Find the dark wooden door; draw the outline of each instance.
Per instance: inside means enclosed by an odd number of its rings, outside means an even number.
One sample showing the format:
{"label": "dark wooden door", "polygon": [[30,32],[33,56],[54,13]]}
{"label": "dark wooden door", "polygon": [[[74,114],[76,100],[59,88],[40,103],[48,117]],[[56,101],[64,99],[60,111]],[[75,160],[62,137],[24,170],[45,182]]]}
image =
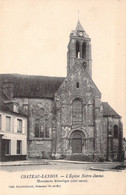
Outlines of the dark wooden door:
{"label": "dark wooden door", "polygon": [[82,139],[80,138],[73,138],[72,143],[72,153],[82,153]]}

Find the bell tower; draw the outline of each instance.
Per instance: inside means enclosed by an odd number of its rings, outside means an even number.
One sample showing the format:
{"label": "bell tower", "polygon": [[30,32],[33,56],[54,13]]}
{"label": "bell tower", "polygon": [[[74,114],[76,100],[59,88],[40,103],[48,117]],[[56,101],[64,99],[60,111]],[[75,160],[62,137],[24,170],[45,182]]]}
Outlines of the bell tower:
{"label": "bell tower", "polygon": [[67,75],[69,74],[72,68],[77,61],[79,61],[83,66],[86,72],[92,77],[92,67],[91,50],[91,40],[84,30],[78,19],[78,22],[75,30],[70,33],[70,40],[68,45],[67,60]]}

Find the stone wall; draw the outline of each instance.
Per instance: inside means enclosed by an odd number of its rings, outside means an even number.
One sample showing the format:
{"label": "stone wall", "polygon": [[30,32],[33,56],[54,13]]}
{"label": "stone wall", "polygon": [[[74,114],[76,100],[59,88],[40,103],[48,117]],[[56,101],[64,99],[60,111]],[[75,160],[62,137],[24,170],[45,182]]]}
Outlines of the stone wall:
{"label": "stone wall", "polygon": [[[114,160],[118,160],[122,157],[119,157],[124,154],[122,154],[123,152],[123,144],[122,146],[123,142],[122,140],[123,138],[123,131],[121,119],[118,117],[104,117],[103,120],[103,138],[104,142],[103,146],[104,150],[103,150],[105,158],[108,160],[112,161]],[[118,128],[118,135],[116,138],[114,135],[114,128],[115,124]]]}
{"label": "stone wall", "polygon": [[[53,119],[53,111],[54,104],[53,100],[49,99],[32,99],[20,98],[16,98],[16,100],[19,104],[20,108],[24,113],[28,115],[28,138],[27,136],[28,142],[28,157],[32,157],[47,158],[51,155],[52,151],[52,137]],[[49,135],[45,137],[45,135],[42,137],[36,137],[35,134],[35,123],[37,119],[42,119],[46,121],[46,124],[48,132]],[[40,130],[41,132],[41,129]]]}
{"label": "stone wall", "polygon": [[[102,124],[103,110],[100,98],[101,96],[100,92],[98,90],[92,80],[83,68],[81,62],[78,61],[76,65],[75,66],[59,88],[57,94],[56,92],[55,100],[56,118],[55,120],[57,132],[57,144],[56,153],[64,154],[68,155],[67,154],[71,155],[72,153],[71,138],[71,136],[70,136],[72,132],[77,131],[83,134],[83,144],[82,153],[86,155],[101,155],[101,150],[103,142],[102,128]],[[83,110],[82,111],[83,119],[82,124],[77,125],[73,124],[72,117],[72,113],[73,101],[76,99],[80,99],[82,102],[82,106]],[[79,87],[77,87],[77,83],[79,83]]]}

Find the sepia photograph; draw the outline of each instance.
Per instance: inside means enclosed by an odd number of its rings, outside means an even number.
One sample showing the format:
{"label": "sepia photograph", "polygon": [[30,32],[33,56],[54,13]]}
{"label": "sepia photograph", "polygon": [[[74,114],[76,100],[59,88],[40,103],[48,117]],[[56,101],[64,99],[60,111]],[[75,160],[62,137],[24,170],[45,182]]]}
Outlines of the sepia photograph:
{"label": "sepia photograph", "polygon": [[126,10],[126,4],[125,0],[113,0],[109,1],[101,0],[67,0],[0,0],[0,195],[32,194],[37,195],[41,194],[68,195],[122,195],[126,194]]}

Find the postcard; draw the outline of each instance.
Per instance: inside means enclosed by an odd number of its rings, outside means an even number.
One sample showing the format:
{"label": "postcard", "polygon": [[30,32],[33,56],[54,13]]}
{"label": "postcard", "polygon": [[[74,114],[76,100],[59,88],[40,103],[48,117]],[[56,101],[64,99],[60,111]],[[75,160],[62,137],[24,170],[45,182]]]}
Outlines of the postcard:
{"label": "postcard", "polygon": [[0,95],[0,195],[34,194],[35,195],[44,194],[65,195],[122,195],[126,194],[126,86],[126,35],[126,2],[123,0],[100,1],[76,0],[72,1],[60,0],[24,0],[0,0]]}

